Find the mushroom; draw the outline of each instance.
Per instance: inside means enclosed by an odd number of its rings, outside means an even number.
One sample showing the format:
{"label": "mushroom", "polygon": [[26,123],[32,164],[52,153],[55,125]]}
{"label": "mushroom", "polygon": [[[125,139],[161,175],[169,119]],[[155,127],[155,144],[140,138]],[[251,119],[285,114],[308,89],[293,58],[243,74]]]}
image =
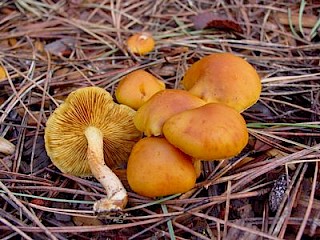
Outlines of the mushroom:
{"label": "mushroom", "polygon": [[157,136],[162,135],[162,127],[164,122],[170,117],[178,113],[189,109],[196,108],[205,104],[203,100],[193,95],[188,92],[183,90],[173,89],[167,89],[158,92],[151,97],[148,101],[139,108],[134,118],[134,122],[135,126],[147,136]]}
{"label": "mushroom", "polygon": [[6,155],[10,155],[14,153],[15,151],[15,145],[11,143],[11,142],[6,139],[2,137],[0,137],[0,153],[2,153]]}
{"label": "mushroom", "polygon": [[215,53],[205,57],[191,65],[191,66],[186,72],[182,81],[184,88],[194,95],[199,97],[208,102],[218,102],[223,103],[241,112],[253,105],[259,98],[261,91],[261,83],[260,78],[253,66],[243,59],[230,53]]}
{"label": "mushroom", "polygon": [[154,49],[155,43],[155,42],[151,34],[146,32],[140,32],[142,33],[137,33],[133,35],[127,39],[127,46],[129,50],[133,53],[141,55],[144,55],[150,52]]}
{"label": "mushroom", "polygon": [[133,191],[143,196],[150,197],[157,197],[186,192],[194,187],[196,180],[196,174],[191,157],[183,153],[168,142],[165,138],[157,137],[147,137],[138,141],[133,148],[128,161],[127,174],[128,183]]}
{"label": "mushroom", "polygon": [[218,160],[233,157],[241,152],[248,142],[248,132],[245,121],[241,114],[234,109],[221,103],[210,103],[197,108],[184,111],[169,118],[163,125],[163,133],[165,138],[172,144],[185,153],[197,159],[208,160]]}
{"label": "mushroom", "polygon": [[118,167],[125,166],[129,155],[133,146],[140,138],[141,134],[135,127],[133,123],[133,118],[135,111],[127,106],[114,103],[110,94],[102,88],[96,87],[85,87],[72,92],[67,98],[64,103],[59,106],[48,119],[45,130],[45,146],[48,154],[55,166],[63,172],[77,176],[83,177],[93,175],[102,185],[106,191],[107,197],[98,201],[94,204],[94,209],[97,213],[121,210],[126,206],[127,200],[127,193],[121,182],[111,169]]}
{"label": "mushroom", "polygon": [[2,66],[0,66],[0,82],[5,80],[6,78],[7,77],[5,68]]}
{"label": "mushroom", "polygon": [[142,106],[149,98],[157,92],[166,88],[164,82],[156,78],[156,77],[144,70],[140,69],[130,73],[120,80],[119,84],[115,92],[115,95],[118,102],[126,105],[136,110]]}

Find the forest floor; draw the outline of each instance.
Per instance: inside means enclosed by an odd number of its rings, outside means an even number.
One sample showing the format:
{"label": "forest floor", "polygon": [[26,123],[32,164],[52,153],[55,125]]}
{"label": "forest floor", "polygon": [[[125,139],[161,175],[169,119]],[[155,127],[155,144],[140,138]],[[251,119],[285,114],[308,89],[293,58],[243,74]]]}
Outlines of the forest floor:
{"label": "forest floor", "polygon": [[[320,239],[320,173],[318,163],[320,159],[320,70],[319,1],[245,1],[165,0],[159,1],[139,0],[116,1],[74,0],[70,1],[58,0],[5,0],[0,2],[0,67],[0,129],[0,135],[15,145],[15,153],[6,155],[0,153],[0,239],[213,239]],[[122,215],[98,217],[91,211],[94,201],[104,196],[104,190],[94,178],[81,178],[61,173],[52,163],[46,153],[44,145],[44,130],[48,117],[70,92],[82,87],[95,85],[107,89],[112,95],[121,77],[137,69],[145,69],[163,81],[167,88],[181,88],[181,79],[190,65],[204,56],[218,52],[230,52],[245,59],[256,68],[261,78],[263,88],[259,101],[252,107],[243,112],[250,135],[249,143],[240,155],[230,160],[205,162],[194,189],[186,194],[153,199],[140,196],[129,189],[129,203]],[[133,34],[141,31],[151,33],[156,41],[155,49],[146,55],[140,56],[129,52],[125,41]]]}

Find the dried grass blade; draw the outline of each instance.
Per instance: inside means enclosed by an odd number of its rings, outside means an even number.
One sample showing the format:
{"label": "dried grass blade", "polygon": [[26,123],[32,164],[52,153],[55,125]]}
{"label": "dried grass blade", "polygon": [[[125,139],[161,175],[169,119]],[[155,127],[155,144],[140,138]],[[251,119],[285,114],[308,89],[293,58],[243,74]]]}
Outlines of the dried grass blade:
{"label": "dried grass blade", "polygon": [[310,194],[309,202],[304,216],[303,220],[301,224],[298,232],[296,236],[296,240],[302,239],[302,236],[306,227],[313,205],[314,198],[317,181],[318,171],[319,165],[317,160],[315,163],[314,175],[313,178],[312,186]]}

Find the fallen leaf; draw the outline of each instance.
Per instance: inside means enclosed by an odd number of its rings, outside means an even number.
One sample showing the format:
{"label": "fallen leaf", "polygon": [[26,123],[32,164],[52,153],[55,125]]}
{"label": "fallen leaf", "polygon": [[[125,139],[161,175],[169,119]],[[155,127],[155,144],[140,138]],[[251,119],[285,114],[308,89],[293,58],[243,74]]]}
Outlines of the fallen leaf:
{"label": "fallen leaf", "polygon": [[273,146],[270,145],[258,139],[255,142],[253,148],[254,146],[254,151],[256,152],[260,152],[267,151],[274,148],[273,147]]}
{"label": "fallen leaf", "polygon": [[103,225],[102,221],[101,221],[98,219],[94,217],[88,216],[90,217],[80,216],[74,216],[73,219],[73,223],[74,221],[75,225],[80,226],[99,226]]}
{"label": "fallen leaf", "polygon": [[70,72],[70,69],[68,68],[61,68],[57,70],[53,73],[54,78],[55,77],[59,77],[64,76],[69,72]]}
{"label": "fallen leaf", "polygon": [[165,52],[166,57],[171,56],[179,55],[185,53],[187,53],[189,51],[189,47],[185,46],[181,47],[177,47],[168,46],[164,47],[160,48],[160,49],[164,54]]}
{"label": "fallen leaf", "polygon": [[31,202],[33,204],[41,206],[47,206],[47,201],[45,201],[42,199],[32,199]]}
{"label": "fallen leaf", "polygon": [[272,158],[279,157],[284,157],[288,155],[288,154],[278,149],[274,148],[273,148],[269,150],[265,153],[270,157]]}
{"label": "fallen leaf", "polygon": [[244,165],[249,163],[250,162],[255,160],[255,158],[251,157],[246,157],[244,158],[239,162],[236,164],[236,168],[238,168]]}
{"label": "fallen leaf", "polygon": [[220,15],[222,14],[218,14],[211,12],[203,12],[195,16],[191,19],[194,25],[195,29],[199,30],[203,29],[212,28],[216,28],[228,31],[234,31],[239,33],[243,33],[243,31],[241,27],[238,23],[233,20],[227,18],[227,17]]}
{"label": "fallen leaf", "polygon": [[44,46],[43,42],[39,41],[41,40],[36,40],[34,44],[35,48],[38,52],[43,53],[44,51]]}
{"label": "fallen leaf", "polygon": [[66,56],[70,54],[73,47],[75,43],[75,39],[71,38],[62,38],[64,39],[60,39],[45,45],[44,49],[50,53],[57,56]]}
{"label": "fallen leaf", "polygon": [[172,76],[171,77],[176,75],[176,71],[177,71],[175,66],[171,65],[160,64],[151,69],[153,70],[159,75],[163,77],[168,77]]}
{"label": "fallen leaf", "polygon": [[12,47],[16,45],[17,43],[17,39],[15,38],[9,38],[8,41],[10,46]]}

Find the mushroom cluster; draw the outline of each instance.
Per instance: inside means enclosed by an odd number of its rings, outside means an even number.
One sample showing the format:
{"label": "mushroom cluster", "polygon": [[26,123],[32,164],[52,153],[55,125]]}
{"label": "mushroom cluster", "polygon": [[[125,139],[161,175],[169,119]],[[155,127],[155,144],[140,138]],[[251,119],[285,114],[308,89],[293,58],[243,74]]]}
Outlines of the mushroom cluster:
{"label": "mushroom cluster", "polygon": [[245,120],[240,113],[258,101],[261,91],[261,81],[255,69],[245,60],[230,53],[216,53],[205,57],[196,62],[186,71],[182,82],[184,89],[167,89],[156,91],[149,99],[139,106],[133,120],[135,126],[146,136],[135,144],[129,158],[127,168],[127,179],[132,190],[144,196],[151,197],[156,197],[185,192],[193,188],[199,173],[199,162],[203,160],[220,160],[230,158],[239,154],[248,143],[249,136]]}
{"label": "mushroom cluster", "polygon": [[138,70],[129,74],[119,81],[115,94],[118,103],[114,102],[112,96],[106,91],[98,87],[88,87],[79,89],[71,93],[64,102],[54,112],[47,121],[45,132],[45,143],[47,152],[55,166],[63,172],[82,177],[92,175],[100,182],[105,189],[107,196],[95,203],[94,208],[95,212],[106,212],[122,210],[127,204],[127,194],[126,190],[113,170],[119,167],[126,167],[127,177],[130,188],[137,193],[147,197],[157,197],[186,192],[193,188],[200,173],[199,164],[203,160],[219,160],[233,157],[240,153],[247,144],[249,136],[245,120],[240,113],[252,105],[259,99],[261,88],[260,78],[255,70],[246,60],[229,53],[211,54],[196,62],[187,70],[182,82],[184,89],[166,89],[163,82],[144,70]]}

